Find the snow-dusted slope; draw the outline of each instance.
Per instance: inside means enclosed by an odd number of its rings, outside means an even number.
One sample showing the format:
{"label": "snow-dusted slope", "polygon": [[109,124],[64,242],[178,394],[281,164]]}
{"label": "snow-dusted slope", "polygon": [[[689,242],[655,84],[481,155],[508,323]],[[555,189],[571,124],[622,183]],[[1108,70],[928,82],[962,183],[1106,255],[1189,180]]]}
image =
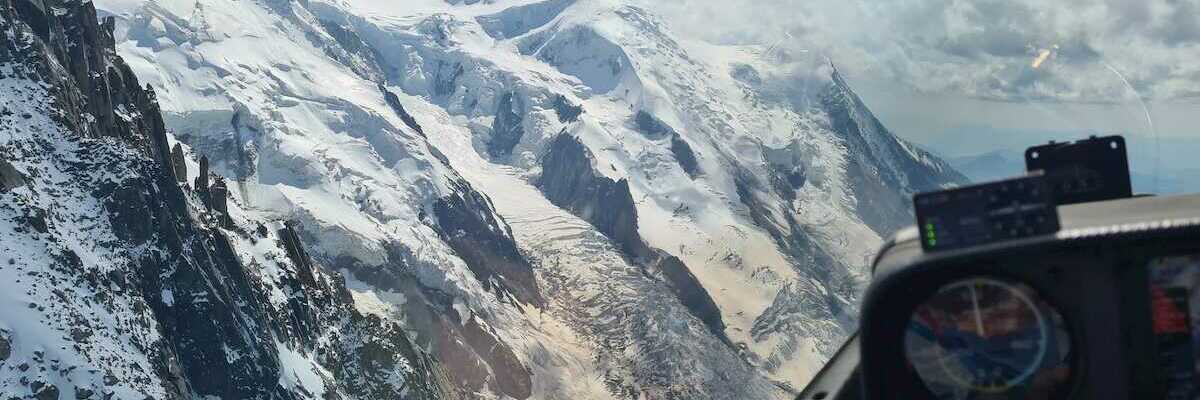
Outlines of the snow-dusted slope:
{"label": "snow-dusted slope", "polygon": [[[359,313],[341,277],[313,264],[293,229],[283,223],[260,220],[245,212],[235,198],[228,201],[182,145],[172,150],[153,90],[143,89],[126,64],[115,54],[112,19],[101,25],[90,2],[4,0],[0,2],[0,133],[0,169],[5,178],[0,188],[0,392],[6,398],[144,399],[221,398],[303,399],[352,398],[440,398],[453,391],[438,363],[411,343],[400,325]],[[204,187],[185,184],[190,176]]]}
{"label": "snow-dusted slope", "polygon": [[320,264],[347,277],[358,310],[404,325],[418,347],[434,356],[460,394],[470,397],[566,398],[785,398],[805,383],[850,330],[868,259],[885,234],[909,220],[907,195],[963,180],[942,162],[889,134],[827,62],[752,47],[728,48],[679,39],[649,11],[615,1],[271,0],[104,0],[97,5],[117,17],[118,49],[141,79],[155,88],[173,136],[210,159],[215,171],[227,178],[245,218],[297,220],[301,239]]}

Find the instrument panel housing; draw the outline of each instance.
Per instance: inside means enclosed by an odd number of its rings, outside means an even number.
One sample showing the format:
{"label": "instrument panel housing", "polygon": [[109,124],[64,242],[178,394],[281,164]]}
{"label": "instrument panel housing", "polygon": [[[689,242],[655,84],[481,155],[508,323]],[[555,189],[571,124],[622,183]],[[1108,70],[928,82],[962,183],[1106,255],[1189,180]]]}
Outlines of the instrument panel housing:
{"label": "instrument panel housing", "polygon": [[944,252],[924,253],[915,227],[902,232],[881,251],[874,262],[875,276],[864,300],[860,331],[862,356],[860,370],[865,399],[934,398],[905,361],[903,337],[913,310],[945,284],[969,277],[989,277],[1026,283],[1062,314],[1071,337],[1071,378],[1066,388],[1066,399],[1130,399],[1163,398],[1166,380],[1158,367],[1150,304],[1149,265],[1152,260],[1170,256],[1200,254],[1200,195],[1186,196],[1137,198],[1058,207],[1063,229],[1057,233]]}

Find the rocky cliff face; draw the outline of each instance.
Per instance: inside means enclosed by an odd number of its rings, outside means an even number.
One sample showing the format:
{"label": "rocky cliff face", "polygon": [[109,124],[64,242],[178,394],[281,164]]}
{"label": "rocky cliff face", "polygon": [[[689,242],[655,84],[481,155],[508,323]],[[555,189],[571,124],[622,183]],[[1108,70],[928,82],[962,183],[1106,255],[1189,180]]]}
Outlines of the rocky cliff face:
{"label": "rocky cliff face", "polygon": [[493,157],[501,157],[509,155],[524,135],[523,118],[525,108],[522,99],[511,92],[500,96],[495,115],[491,139],[488,150]]}
{"label": "rocky cliff face", "polygon": [[614,180],[597,171],[593,165],[595,156],[576,138],[565,134],[560,136],[550,145],[548,153],[542,161],[543,169],[538,185],[552,203],[570,211],[588,221],[620,246],[630,257],[637,258],[651,257],[651,252],[638,232],[638,216],[627,180]]}
{"label": "rocky cliff face", "polygon": [[[20,38],[16,31],[8,33],[14,40],[27,39],[25,43],[13,42],[3,50],[5,59],[24,62],[29,70],[19,72],[41,79],[50,86],[57,107],[54,117],[67,128],[88,137],[104,136],[122,138],[146,150],[158,159],[165,159],[165,143],[153,142],[165,139],[164,128],[151,92],[142,90],[126,63],[116,61],[113,34],[113,19],[106,20],[102,28],[93,7],[66,7],[58,2],[32,1],[14,1],[9,4],[6,17],[11,26],[24,25],[25,38]],[[129,110],[128,106],[145,107],[147,115],[136,115],[137,109]]]}
{"label": "rocky cliff face", "polygon": [[113,19],[98,22],[91,2],[24,0],[0,0],[0,26],[7,38],[0,46],[0,85],[4,138],[0,139],[0,156],[20,174],[24,185],[0,193],[0,333],[0,392],[20,398],[56,399],[145,398],[163,399],[204,397],[297,399],[310,398],[442,398],[451,393],[442,368],[394,323],[358,312],[341,276],[327,274],[311,260],[291,226],[245,218],[235,199],[213,211],[213,198],[202,199],[195,188],[180,186],[189,167],[174,164],[154,91],[143,88],[113,47]]}
{"label": "rocky cliff face", "polygon": [[471,188],[463,181],[457,181],[458,192],[440,200],[434,205],[434,212],[437,217],[445,239],[467,263],[485,288],[511,293],[518,301],[537,307],[544,304],[532,267],[516,245],[510,228],[505,222],[497,217],[489,200]]}

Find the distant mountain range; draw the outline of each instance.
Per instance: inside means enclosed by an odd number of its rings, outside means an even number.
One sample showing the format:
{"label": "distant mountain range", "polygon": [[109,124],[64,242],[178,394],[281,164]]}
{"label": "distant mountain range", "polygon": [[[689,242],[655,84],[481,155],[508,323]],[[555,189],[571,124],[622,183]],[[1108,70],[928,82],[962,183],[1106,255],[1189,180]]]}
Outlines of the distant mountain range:
{"label": "distant mountain range", "polygon": [[946,158],[949,163],[957,170],[965,175],[974,182],[983,182],[1001,179],[1022,174],[1025,170],[1023,152],[1012,150],[997,150],[981,154]]}

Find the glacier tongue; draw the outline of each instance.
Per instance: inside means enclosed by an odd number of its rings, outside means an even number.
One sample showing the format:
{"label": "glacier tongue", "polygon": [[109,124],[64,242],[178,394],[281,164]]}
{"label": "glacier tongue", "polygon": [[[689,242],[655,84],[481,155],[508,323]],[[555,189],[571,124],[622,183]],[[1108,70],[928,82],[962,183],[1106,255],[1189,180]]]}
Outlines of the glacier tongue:
{"label": "glacier tongue", "polygon": [[[345,276],[357,310],[378,320],[403,325],[419,354],[430,353],[431,378],[469,398],[786,398],[804,385],[851,330],[870,255],[885,235],[911,218],[907,195],[964,181],[943,162],[888,133],[826,60],[782,57],[763,48],[718,46],[677,38],[651,11],[614,1],[350,1],[104,0],[96,3],[117,16],[117,48],[135,73],[154,88],[173,137],[210,160],[215,172],[228,178],[240,220],[295,220],[296,236],[319,267]],[[280,385],[308,388],[319,368],[282,378]]]}

